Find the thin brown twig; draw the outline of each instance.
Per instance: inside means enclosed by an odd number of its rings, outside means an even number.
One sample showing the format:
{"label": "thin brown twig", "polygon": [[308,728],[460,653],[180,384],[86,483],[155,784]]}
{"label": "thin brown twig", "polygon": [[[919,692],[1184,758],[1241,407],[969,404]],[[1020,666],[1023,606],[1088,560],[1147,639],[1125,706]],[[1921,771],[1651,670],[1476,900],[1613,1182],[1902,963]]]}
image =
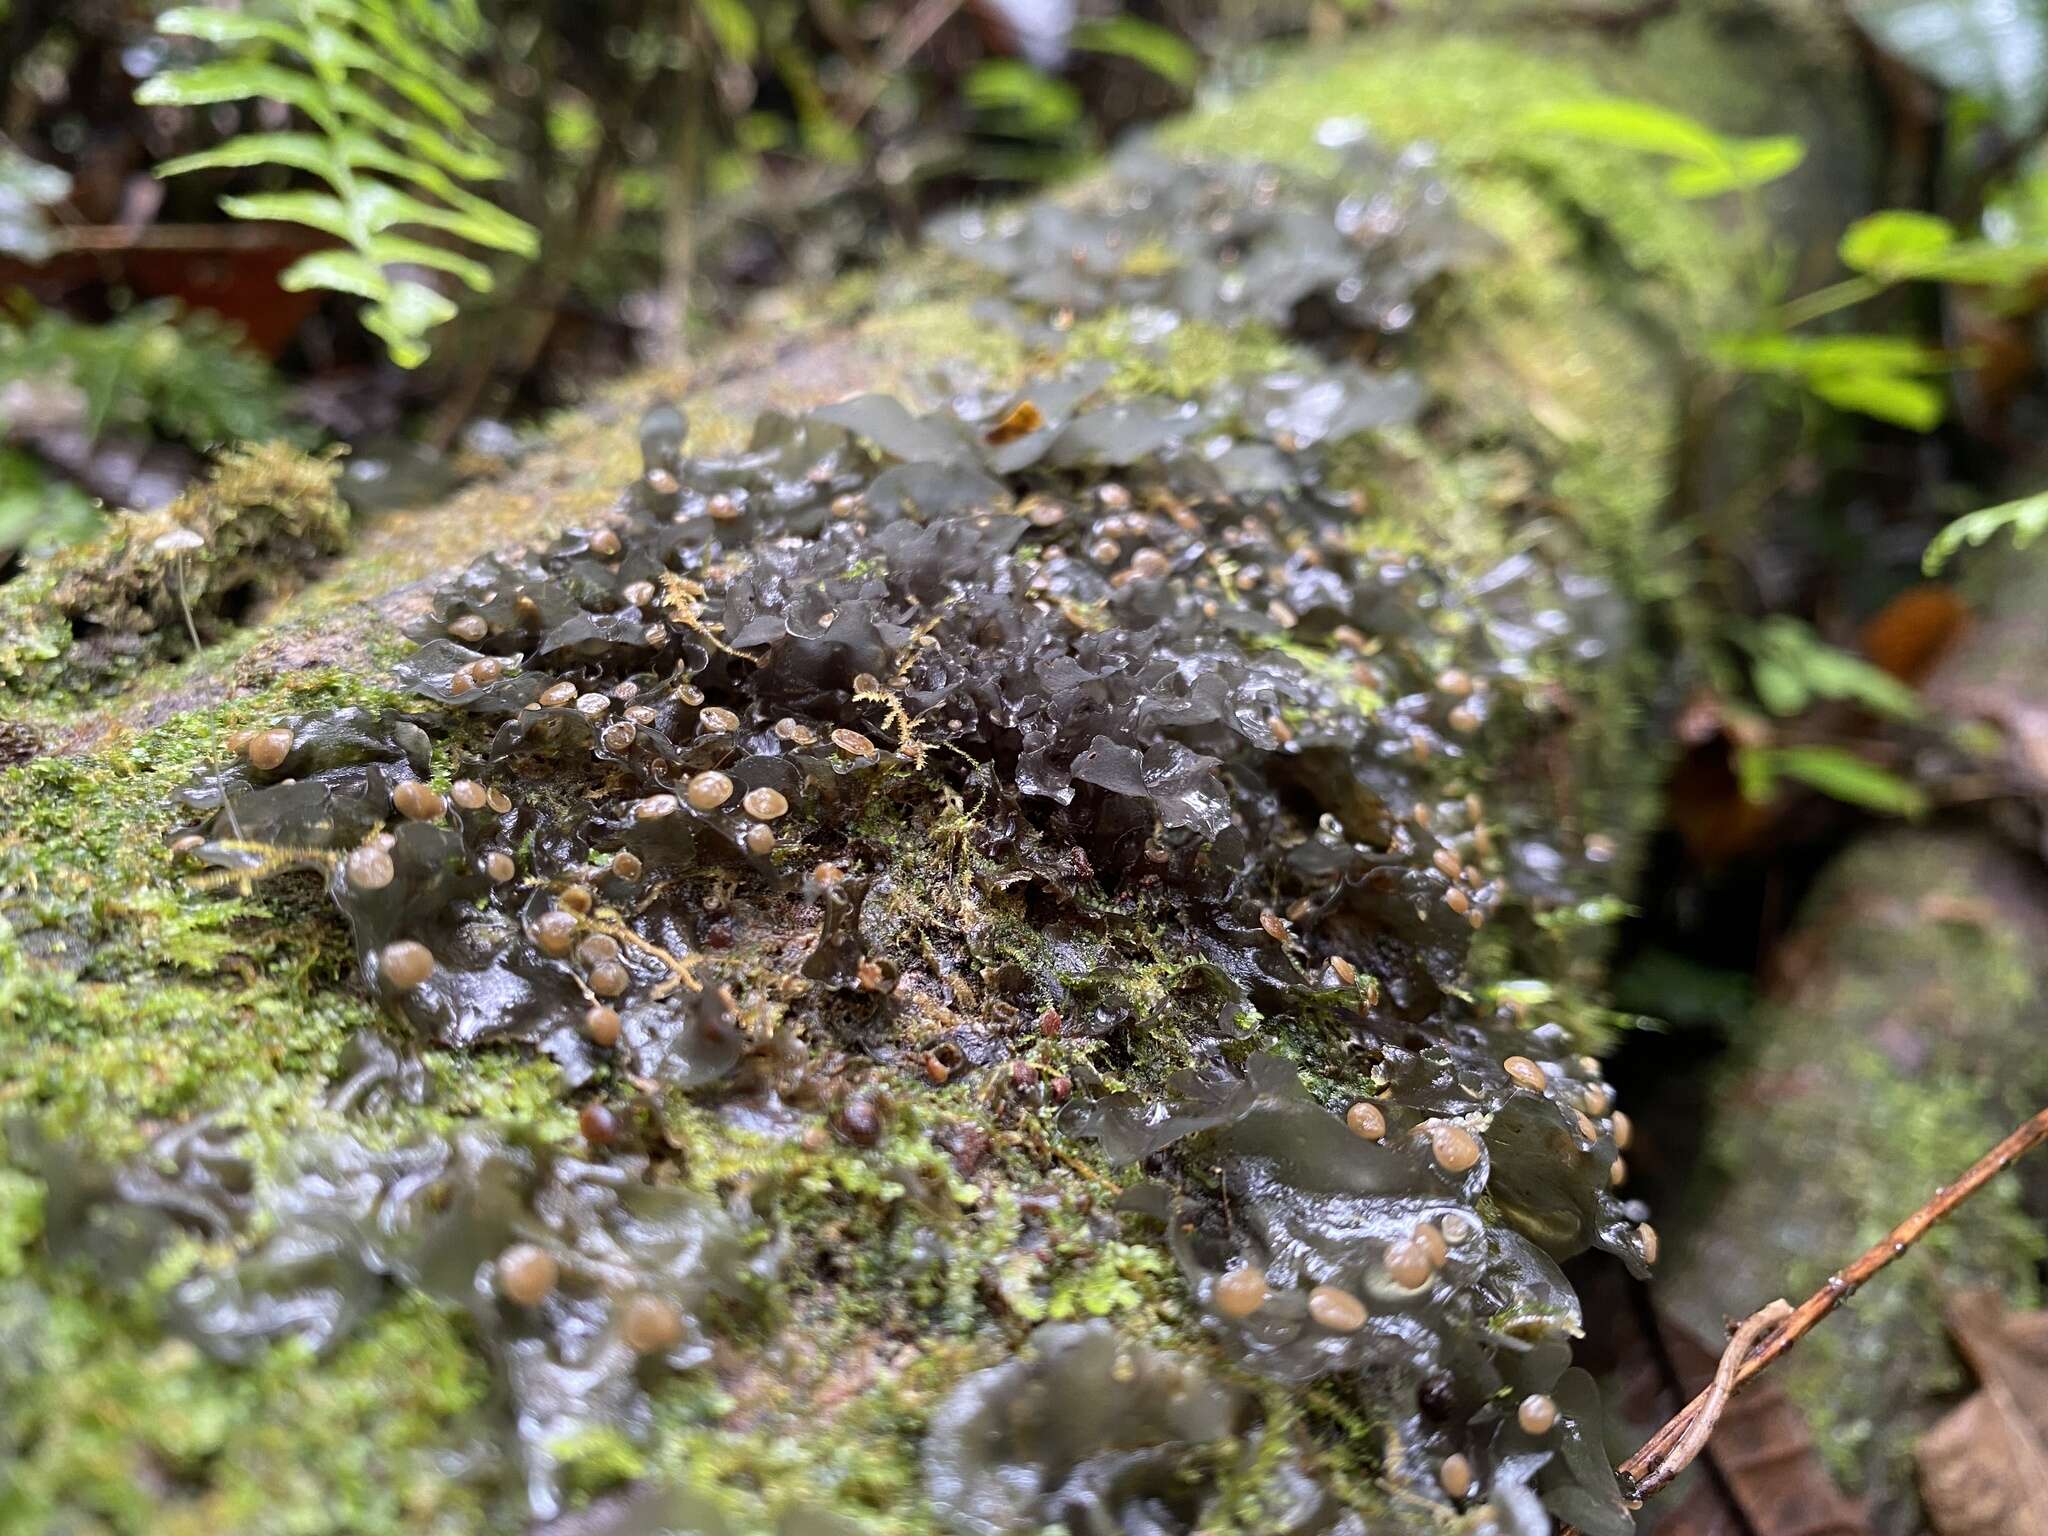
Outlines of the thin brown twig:
{"label": "thin brown twig", "polygon": [[837,112],[841,122],[850,129],[858,126],[872,109],[892,79],[908,66],[914,56],[964,4],[967,0],[920,0],[887,41],[865,78],[858,83]]}
{"label": "thin brown twig", "polygon": [[1700,1393],[1618,1468],[1625,1495],[1638,1504],[1668,1484],[1707,1442],[1730,1396],[1781,1356],[1881,1270],[1899,1258],[1926,1233],[2021,1156],[2048,1141],[2048,1108],[2043,1109],[1980,1157],[1955,1183],[1941,1187],[1926,1203],[1793,1310],[1778,1302],[1747,1321],[1732,1340],[1713,1384]]}
{"label": "thin brown twig", "polygon": [[1669,1452],[1652,1468],[1645,1469],[1632,1483],[1638,1501],[1671,1482],[1689,1466],[1704,1448],[1735,1389],[1738,1375],[1749,1353],[1764,1333],[1792,1316],[1793,1308],[1789,1302],[1779,1297],[1737,1327],[1717,1367],[1714,1379],[1698,1400],[1699,1409]]}

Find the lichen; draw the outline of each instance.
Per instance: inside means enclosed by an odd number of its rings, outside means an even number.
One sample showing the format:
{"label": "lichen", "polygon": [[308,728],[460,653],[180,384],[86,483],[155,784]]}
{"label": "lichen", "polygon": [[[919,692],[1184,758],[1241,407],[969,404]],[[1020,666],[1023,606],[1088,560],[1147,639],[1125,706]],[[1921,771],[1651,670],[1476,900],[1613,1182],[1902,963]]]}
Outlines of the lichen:
{"label": "lichen", "polygon": [[[852,1200],[860,1220],[823,1220],[822,1263],[868,1232],[889,1257],[860,1292],[977,1331],[987,1272],[1016,1319],[1177,1312],[1160,1259],[1115,1223],[1044,1247],[1056,1266],[1041,1291],[1007,1262],[1047,1223],[901,1146],[918,1123],[970,1169],[988,1155],[990,1132],[932,1128],[927,1094],[979,1084],[1032,1149],[1113,1188],[1103,1167],[1143,1160],[1181,1191],[1165,1216],[1184,1284],[1213,1323],[1211,1258],[1181,1237],[1236,1209],[1252,1219],[1263,1321],[1221,1336],[1246,1369],[1291,1381],[1328,1381],[1405,1447],[1385,1473],[1422,1498],[1440,1458],[1461,1457],[1500,1516],[1527,1524],[1547,1500],[1601,1531],[1620,1518],[1612,1488],[1486,1417],[1527,1351],[1550,1386],[1578,1314],[1549,1258],[1597,1242],[1636,1262],[1648,1240],[1608,1189],[1610,1100],[1562,1029],[1471,999],[1474,932],[1571,904],[1584,868],[1519,838],[1500,849],[1459,771],[1481,742],[1536,730],[1528,689],[1546,669],[1598,658],[1612,617],[1583,589],[1582,626],[1547,622],[1569,543],[1465,571],[1359,544],[1353,496],[1329,487],[1322,446],[1414,419],[1423,396],[1406,376],[1305,359],[1286,371],[1229,378],[1191,399],[1103,396],[1108,372],[1085,364],[920,414],[881,394],[761,423],[737,455],[687,458],[682,414],[658,409],[641,426],[644,467],[610,524],[477,563],[440,588],[395,673],[415,703],[277,715],[231,737],[239,756],[195,775],[172,846],[229,890],[308,868],[347,917],[365,984],[417,1038],[453,1052],[522,1044],[555,1060],[600,1166],[636,1157],[685,1204],[717,1193],[739,1222],[728,1241],[775,1252],[798,1202]],[[440,1250],[414,1216],[371,1216],[470,1131],[369,1157],[328,1140],[276,1163],[258,1199],[276,1233],[247,1241],[238,1207],[204,1223],[237,1257],[187,1276],[164,1303],[207,1348],[232,1357],[278,1336],[332,1346],[389,1278],[450,1300],[485,1296],[519,1220],[458,1238],[467,1292],[368,1234],[391,1225]],[[1269,324],[1335,294],[1315,324],[1406,330],[1428,280],[1473,249],[1440,199],[1403,187],[1377,219],[1309,183],[1231,227],[1204,210],[1249,198],[1269,173],[1136,161],[1090,238],[1114,250],[1124,207],[1157,239],[1201,220],[1171,278],[1232,302],[1195,264],[1277,258],[1276,231],[1339,230],[1305,286],[1260,289]],[[569,1315],[538,1378],[498,1348],[535,1513],[626,1473],[656,1423],[630,1379],[599,1371],[591,1340],[630,1338],[648,1285],[618,1274]],[[943,895],[866,917],[872,887],[918,868],[886,844],[918,824],[947,852]],[[664,1103],[707,1091],[753,1143],[741,1206],[723,1164]],[[1365,1070],[1385,1148],[1362,1142],[1296,1080],[1297,1062],[1326,1093]],[[123,1208],[152,1207],[159,1169],[198,1170],[177,1141],[109,1184]],[[1038,933],[1031,965],[959,941],[999,911]],[[550,1295],[585,1241],[560,1230],[519,1255]],[[1147,965],[1127,978],[1106,969],[1098,936],[1143,929]],[[1064,1469],[1004,1519],[1054,1520],[1073,1498]],[[971,1526],[970,1507],[927,1462],[926,1497]],[[565,1370],[584,1386],[572,1425],[556,1396]],[[1290,1452],[1303,1490],[1318,1486],[1306,1441]],[[869,1154],[818,1162],[831,1137]],[[1179,1105],[1199,1062],[1201,1109]]]}

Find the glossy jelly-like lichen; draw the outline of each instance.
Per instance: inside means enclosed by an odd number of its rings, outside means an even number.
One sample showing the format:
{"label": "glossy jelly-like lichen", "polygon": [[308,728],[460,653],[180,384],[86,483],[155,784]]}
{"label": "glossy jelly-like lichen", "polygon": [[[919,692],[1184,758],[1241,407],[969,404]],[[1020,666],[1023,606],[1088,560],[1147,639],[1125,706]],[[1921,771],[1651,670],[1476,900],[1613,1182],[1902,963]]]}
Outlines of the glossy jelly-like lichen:
{"label": "glossy jelly-like lichen", "polygon": [[[54,1218],[47,1236],[56,1257],[89,1260],[103,1275],[132,1278],[157,1261],[180,1236],[238,1249],[231,1265],[200,1257],[168,1292],[168,1325],[219,1358],[242,1363],[280,1339],[327,1351],[400,1286],[463,1310],[494,1363],[509,1407],[528,1506],[542,1518],[562,1509],[557,1447],[593,1425],[645,1436],[651,1408],[638,1380],[647,1369],[683,1370],[704,1364],[712,1348],[699,1320],[709,1306],[742,1316],[773,1269],[773,1248],[746,1253],[736,1219],[700,1194],[648,1184],[644,1157],[586,1158],[524,1141],[517,1132],[484,1125],[386,1146],[346,1131],[304,1141],[275,1180],[256,1188],[232,1127],[202,1119],[168,1133],[131,1163],[106,1171],[61,1146],[18,1145],[16,1158],[44,1178]],[[403,1079],[403,1065],[390,1049],[368,1042],[334,1102],[354,1106]]]}
{"label": "glossy jelly-like lichen", "polygon": [[1110,1325],[1049,1323],[1036,1330],[1019,1358],[974,1374],[956,1386],[934,1416],[925,1447],[927,1486],[942,1520],[970,1536],[991,1536],[1044,1526],[1115,1532],[1171,1520],[1190,1530],[1201,1520],[1200,1484],[1185,1476],[1191,1455],[1243,1428],[1249,1416],[1244,1393],[1214,1380],[1195,1361],[1122,1341]]}
{"label": "glossy jelly-like lichen", "polygon": [[1188,163],[1168,159],[1142,143],[1121,153],[1092,197],[1042,202],[995,214],[975,211],[941,220],[932,231],[937,244],[1006,278],[1009,302],[1067,318],[1119,306],[1162,337],[1182,320],[1230,326],[1253,321],[1299,334],[1399,332],[1414,323],[1422,294],[1442,272],[1484,257],[1489,241],[1457,214],[1426,144],[1391,155],[1374,145],[1357,123],[1330,123],[1330,148],[1341,151],[1341,169],[1328,179],[1312,178],[1255,163]]}
{"label": "glossy jelly-like lichen", "polygon": [[[1364,201],[1254,168],[1127,163],[1066,262],[1093,290],[1042,294],[1028,283],[1077,225],[1007,228],[1010,319],[1057,339],[1065,312],[1115,304],[1156,332],[1180,317],[1284,326],[1302,361],[1157,399],[1118,392],[1108,365],[1058,358],[1025,385],[952,385],[936,410],[876,394],[760,420],[744,450],[691,457],[680,411],[648,415],[642,470],[605,524],[476,563],[438,588],[396,673],[412,702],[262,720],[182,793],[173,849],[214,886],[311,869],[349,925],[363,984],[425,1049],[541,1052],[582,1107],[580,1147],[529,1143],[512,1127],[399,1134],[376,1109],[408,1089],[400,1067],[357,1066],[333,1115],[249,1188],[211,1132],[190,1128],[64,1205],[155,1255],[178,1233],[212,1245],[171,1293],[172,1316],[223,1358],[279,1336],[326,1348],[400,1287],[463,1308],[499,1373],[529,1507],[560,1507],[565,1449],[596,1433],[654,1446],[662,1376],[749,1357],[759,1293],[806,1282],[847,1310],[914,1308],[1008,1352],[1029,1324],[1138,1306],[1174,1347],[1111,1322],[1045,1326],[1012,1362],[954,1364],[915,1406],[923,1507],[954,1528],[1356,1530],[1357,1469],[1444,1518],[1484,1505],[1517,1534],[1569,1517],[1595,1536],[1627,1526],[1564,1347],[1579,1314],[1555,1260],[1592,1244],[1641,1263],[1640,1215],[1610,1191],[1617,1122],[1579,1041],[1496,984],[1550,941],[1539,919],[1580,900],[1582,863],[1547,835],[1542,775],[1487,774],[1552,740],[1554,679],[1611,654],[1623,620],[1567,533],[1538,516],[1492,560],[1458,565],[1379,546],[1337,452],[1430,409],[1397,351],[1435,276],[1478,250],[1416,161],[1352,169]],[[777,1223],[789,1188],[901,1198],[915,1228],[868,1253]],[[1116,1413],[1071,1423],[995,1404],[1099,1388]],[[1306,280],[1237,286],[1300,240]],[[904,1148],[921,1126],[962,1181],[954,1190]],[[692,1123],[788,1153],[753,1151],[727,1165]],[[829,1280],[804,1282],[773,1261],[792,1243]],[[1513,1405],[1544,1394],[1557,1416],[1533,1435]]]}

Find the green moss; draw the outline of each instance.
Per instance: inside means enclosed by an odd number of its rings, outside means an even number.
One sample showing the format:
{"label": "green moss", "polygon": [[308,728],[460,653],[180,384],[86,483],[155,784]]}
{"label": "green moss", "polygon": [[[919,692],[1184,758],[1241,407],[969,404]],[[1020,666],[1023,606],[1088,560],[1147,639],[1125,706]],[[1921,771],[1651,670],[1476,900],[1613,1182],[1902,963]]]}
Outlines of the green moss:
{"label": "green moss", "polygon": [[561,1465],[564,1485],[573,1495],[586,1496],[628,1483],[644,1475],[647,1469],[646,1457],[619,1430],[606,1426],[591,1426],[554,1443],[550,1449]]}
{"label": "green moss", "polygon": [[996,381],[1020,375],[1024,371],[1025,351],[1014,332],[975,318],[967,301],[943,298],[880,311],[861,325],[859,335],[891,360],[896,378],[873,381],[864,387],[885,390],[913,383],[919,369],[943,364],[966,370],[969,375]]}
{"label": "green moss", "polygon": [[[1478,569],[1503,556],[1528,514],[1556,514],[1580,537],[1580,563],[1637,602],[1690,602],[1687,561],[1653,531],[1668,514],[1685,420],[1684,392],[1675,386],[1711,331],[1737,322],[1749,255],[1707,208],[1672,198],[1655,163],[1634,154],[1524,131],[1519,120],[1538,103],[1642,86],[1652,71],[1589,67],[1568,44],[1546,51],[1531,38],[1436,37],[1400,26],[1379,30],[1347,56],[1288,64],[1228,114],[1171,128],[1168,143],[1328,169],[1336,157],[1316,144],[1315,126],[1330,118],[1360,118],[1383,143],[1423,139],[1441,147],[1441,168],[1463,212],[1494,239],[1492,255],[1451,279],[1419,339],[1417,360],[1435,403],[1421,430],[1363,438],[1339,450],[1338,481],[1364,493],[1361,539],[1378,547],[1456,557]],[[1595,699],[1572,730],[1573,777],[1585,799],[1579,830],[1611,832],[1639,825],[1653,812],[1662,759],[1639,749],[1634,706],[1650,681],[1634,657],[1553,682]]]}
{"label": "green moss", "polygon": [[40,1289],[0,1285],[0,1342],[13,1384],[0,1413],[0,1526],[15,1531],[63,1529],[126,1536],[206,1536],[241,1532],[299,1536],[446,1536],[501,1528],[473,1486],[449,1477],[438,1459],[465,1454],[487,1396],[488,1380],[451,1318],[414,1298],[400,1301],[371,1318],[350,1342],[317,1367],[298,1346],[277,1345],[244,1370],[220,1365],[184,1342],[163,1340],[140,1309],[122,1305],[73,1278],[47,1278]]}
{"label": "green moss", "polygon": [[123,515],[98,539],[58,554],[0,589],[0,677],[18,687],[87,686],[127,671],[164,650],[186,646],[187,623],[208,639],[233,626],[237,614],[299,587],[311,564],[340,551],[349,516],[334,487],[339,468],[332,457],[311,458],[280,442],[228,450],[203,478],[161,511]]}
{"label": "green moss", "polygon": [[37,1241],[43,1229],[43,1187],[40,1182],[12,1169],[0,1167],[0,1281],[16,1278],[26,1271],[31,1245]]}
{"label": "green moss", "polygon": [[[1708,211],[1672,199],[1655,167],[1636,154],[1529,134],[1521,119],[1538,104],[1594,94],[1614,87],[1584,65],[1518,39],[1434,35],[1412,28],[1377,32],[1341,58],[1292,61],[1226,114],[1190,120],[1168,131],[1168,142],[1328,171],[1336,152],[1320,147],[1315,129],[1329,118],[1361,120],[1381,142],[1398,145],[1420,140],[1438,146],[1458,192],[1484,196],[1483,184],[1505,177],[1542,187],[1549,203],[1595,225],[1631,272],[1666,290],[1659,302],[1675,316],[1701,321],[1726,304],[1733,268],[1702,256],[1722,245]],[[1510,239],[1516,230],[1498,227],[1495,232]]]}
{"label": "green moss", "polygon": [[[228,734],[296,713],[350,704],[386,709],[403,703],[378,672],[366,676],[334,667],[282,671],[260,659],[273,639],[244,641],[244,668],[269,679],[262,688],[140,732],[110,731],[89,754],[39,757],[0,775],[0,1022],[10,1046],[0,1057],[0,1117],[30,1111],[54,1133],[111,1156],[139,1144],[150,1122],[232,1102],[245,1124],[282,1136],[329,1080],[343,1044],[354,1031],[376,1027],[377,1012],[353,986],[353,951],[315,879],[296,875],[251,891],[197,896],[165,846],[173,792],[223,755]],[[556,1098],[552,1072],[512,1054],[436,1058],[450,1112],[502,1113],[566,1129],[572,1117]]]}
{"label": "green moss", "polygon": [[[79,751],[0,772],[0,1117],[24,1109],[104,1154],[132,1149],[151,1122],[231,1106],[265,1164],[323,1118],[315,1103],[353,1030],[384,1027],[358,987],[347,937],[310,877],[196,899],[161,848],[171,791],[220,754],[227,733],[321,706],[398,703],[381,684],[395,605],[360,606],[440,565],[602,515],[636,464],[634,407],[685,392],[687,377],[659,374],[623,387],[503,481],[367,530],[340,569],[262,634],[229,638],[196,663],[150,671],[112,711],[46,717]],[[785,1251],[762,1318],[736,1324],[717,1368],[662,1383],[649,1445],[589,1435],[562,1449],[584,1493],[651,1471],[725,1497],[739,1513],[809,1502],[859,1516],[876,1533],[926,1530],[917,1454],[931,1408],[964,1374],[1003,1358],[1037,1319],[1114,1314],[1130,1332],[1187,1347],[1187,1295],[1156,1249],[1106,1211],[1115,1186],[1087,1147],[1057,1147],[1039,1109],[995,1114],[984,1079],[930,1087],[909,1052],[875,1071],[892,1104],[878,1146],[748,1132],[680,1093],[659,1097],[666,1167],[696,1190],[749,1203]],[[1593,568],[1614,573],[1633,598],[1652,575],[1631,565],[1667,494],[1678,409],[1673,356],[1725,302],[1734,255],[1701,212],[1676,204],[1628,157],[1519,142],[1507,104],[1593,89],[1590,75],[1507,45],[1429,41],[1399,30],[1344,59],[1285,74],[1178,141],[1309,164],[1318,120],[1363,113],[1385,137],[1445,142],[1457,195],[1500,245],[1492,262],[1454,277],[1415,348],[1436,403],[1424,428],[1351,444],[1338,475],[1365,498],[1362,543],[1428,553],[1458,574],[1484,570],[1532,516],[1561,513]],[[104,1531],[460,1531],[502,1527],[501,1514],[431,1460],[492,1434],[481,1366],[453,1319],[412,1299],[383,1310],[329,1361],[275,1349],[247,1372],[209,1364],[37,1254],[40,1187],[0,1169],[0,1350],[33,1349],[41,1380],[27,1399],[0,1408],[19,1466],[0,1480],[0,1525],[78,1517]],[[1054,941],[977,851],[972,808],[892,782],[857,829],[891,877],[869,926],[907,971],[937,952],[1054,978],[1082,1004],[1154,1020],[1120,1056],[1089,1038],[1042,1038],[1023,1019],[1012,1057],[1046,1079],[1084,1069],[1150,1093],[1201,1055],[1173,1019],[1221,1001],[1143,900],[1087,896],[1086,931]],[[1115,363],[1114,390],[1194,394],[1241,370],[1285,366],[1297,353],[1271,332],[1185,325],[1159,345],[1137,346],[1117,313],[1077,325],[1055,356],[1036,356],[971,309],[988,283],[927,256],[891,276],[848,279],[811,310],[769,316],[733,357],[776,340],[778,323],[845,322],[788,363],[690,394],[695,448],[740,442],[759,404],[913,386],[941,362],[1000,382],[1087,357]],[[470,1117],[511,1120],[566,1144],[576,1130],[552,1066],[507,1052],[435,1053],[431,1106],[397,1115],[385,1135]],[[1306,1418],[1367,1509],[1382,1429],[1327,1392],[1305,1407],[1268,1388],[1261,1398],[1276,1427]],[[1623,753],[1636,674],[1618,665],[1565,691],[1593,699],[1579,743],[1588,764]],[[780,942],[732,955],[750,1031],[773,1033],[790,951]],[[1627,796],[1653,772],[1638,756],[1559,790],[1625,832],[1642,820]],[[1311,1062],[1343,1031],[1307,1008],[1284,1022],[1244,1014],[1245,1035]],[[1282,1432],[1229,1468],[1237,1528],[1260,1530]],[[966,1175],[940,1144],[954,1121],[990,1131],[986,1161]],[[942,1032],[944,999],[922,994],[903,1013],[903,1047]],[[1506,976],[1515,950],[1500,934],[1476,952],[1481,982]],[[1563,975],[1545,1003],[1574,1020],[1593,995]]]}
{"label": "green moss", "polygon": [[1302,359],[1301,350],[1262,325],[1250,324],[1228,329],[1202,321],[1182,320],[1160,341],[1142,344],[1133,338],[1129,313],[1113,310],[1077,323],[1065,337],[1064,357],[1076,361],[1101,360],[1115,366],[1109,387],[1121,394],[1161,394],[1180,399],[1194,398],[1232,378],[1284,368]]}
{"label": "green moss", "polygon": [[[1947,1344],[1939,1322],[1946,1296],[1985,1285],[2001,1292],[2015,1310],[2041,1305],[2038,1266],[2048,1255],[2048,1237],[2025,1207],[2017,1179],[1990,1185],[1857,1297],[1851,1325],[1817,1329],[1784,1383],[1807,1417],[1831,1472],[1851,1488],[1912,1486],[1911,1434],[1901,1432],[1901,1389],[1920,1401],[1948,1399],[1969,1389],[1970,1378]],[[1830,1223],[1829,1240],[1844,1245],[1790,1256],[1781,1289],[1796,1298],[1820,1288],[1834,1269],[1926,1199],[2002,1131],[1986,1117],[1982,1084],[1961,1080],[1908,1083],[1881,1052],[1867,1045],[1844,1050],[1832,1063],[1853,1085],[1869,1131],[1836,1142],[1824,1177],[1845,1180],[1847,1219]],[[1871,1359],[1872,1342],[1882,1340],[1883,1362]],[[1860,1383],[1882,1395],[1855,1390]]]}

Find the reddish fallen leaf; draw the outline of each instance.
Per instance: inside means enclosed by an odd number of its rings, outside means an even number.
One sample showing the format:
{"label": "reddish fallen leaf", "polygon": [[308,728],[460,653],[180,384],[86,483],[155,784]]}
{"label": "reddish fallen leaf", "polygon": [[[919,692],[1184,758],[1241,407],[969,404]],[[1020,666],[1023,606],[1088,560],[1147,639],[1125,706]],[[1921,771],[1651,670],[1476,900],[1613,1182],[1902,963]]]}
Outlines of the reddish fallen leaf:
{"label": "reddish fallen leaf", "polygon": [[1969,609],[1951,587],[1938,583],[1921,583],[1898,594],[1862,626],[1858,644],[1865,657],[1892,676],[1917,687],[1968,628]]}
{"label": "reddish fallen leaf", "polygon": [[1717,734],[1689,749],[1674,767],[1666,792],[1668,817],[1694,860],[1712,870],[1760,847],[1774,820],[1772,808],[1749,800],[1742,792],[1735,769],[1735,746],[1727,735]]}
{"label": "reddish fallen leaf", "polygon": [[1915,1450],[1924,1501],[1938,1536],[2048,1536],[2048,1312],[2019,1313],[2008,1310],[1994,1292],[1969,1292],[1951,1298],[1944,1312],[1949,1331],[1979,1380],[1980,1389],[1918,1440]]}
{"label": "reddish fallen leaf", "polygon": [[241,326],[252,349],[275,358],[321,298],[315,291],[288,293],[277,282],[283,271],[307,252],[334,244],[330,238],[289,225],[252,223],[217,225],[86,226],[64,230],[62,249],[35,265],[0,258],[0,287],[19,282],[53,303],[78,284],[117,283],[147,297],[174,297],[190,307],[208,309]]}

